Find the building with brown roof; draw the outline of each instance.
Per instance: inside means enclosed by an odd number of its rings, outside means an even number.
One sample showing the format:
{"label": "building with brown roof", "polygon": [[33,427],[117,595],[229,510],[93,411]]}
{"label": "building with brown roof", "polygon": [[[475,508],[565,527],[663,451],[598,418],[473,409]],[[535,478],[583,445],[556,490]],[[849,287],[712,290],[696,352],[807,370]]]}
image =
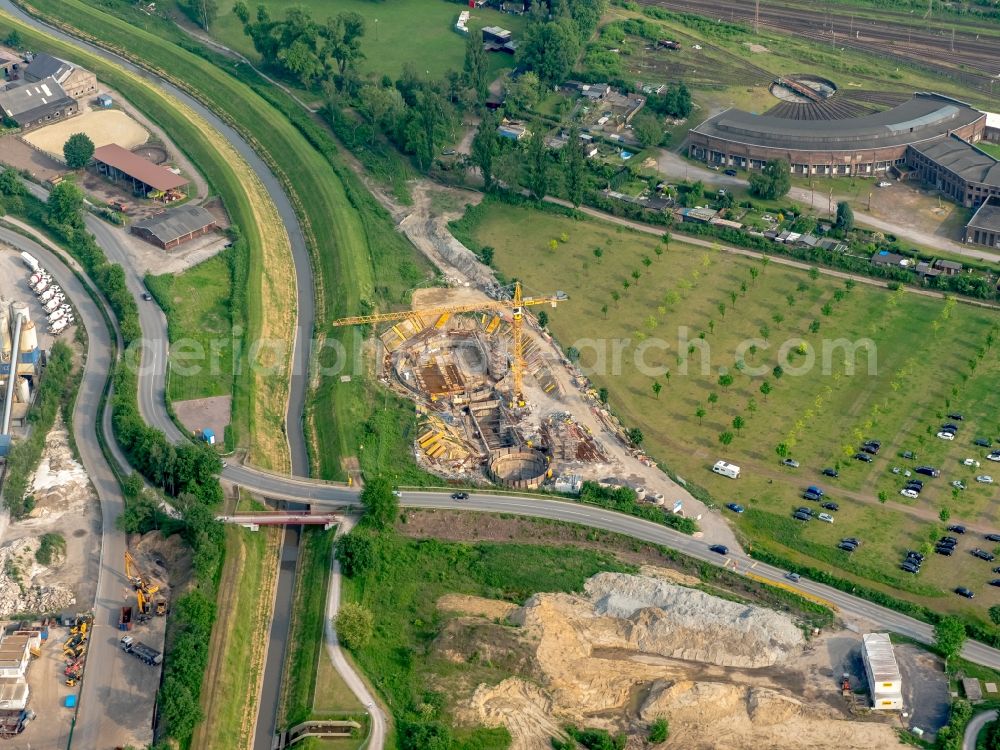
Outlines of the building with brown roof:
{"label": "building with brown roof", "polygon": [[189,183],[186,179],[127,150],[115,143],[96,148],[93,158],[98,172],[115,182],[122,181],[128,183],[136,195],[146,197],[153,193],[164,193],[182,188]]}

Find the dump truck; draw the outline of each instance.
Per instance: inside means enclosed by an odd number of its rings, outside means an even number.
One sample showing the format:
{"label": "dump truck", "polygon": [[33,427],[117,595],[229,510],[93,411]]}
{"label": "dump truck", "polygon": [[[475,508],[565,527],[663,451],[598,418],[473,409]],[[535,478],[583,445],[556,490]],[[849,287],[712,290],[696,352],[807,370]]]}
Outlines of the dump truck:
{"label": "dump truck", "polygon": [[149,665],[156,665],[162,663],[162,654],[157,650],[136,640],[132,635],[124,635],[120,640],[121,649],[135,656],[144,662]]}
{"label": "dump truck", "polygon": [[122,606],[119,621],[119,630],[126,631],[131,630],[133,618],[133,610],[131,606]]}

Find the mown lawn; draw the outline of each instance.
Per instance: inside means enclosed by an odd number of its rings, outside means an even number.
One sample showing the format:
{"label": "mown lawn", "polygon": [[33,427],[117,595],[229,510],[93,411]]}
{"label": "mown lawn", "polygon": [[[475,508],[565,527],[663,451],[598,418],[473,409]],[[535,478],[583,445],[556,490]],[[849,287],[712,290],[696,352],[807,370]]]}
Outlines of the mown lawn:
{"label": "mown lawn", "polygon": [[[233,389],[233,357],[232,322],[230,316],[230,278],[228,265],[224,256],[216,256],[178,275],[167,274],[147,278],[146,284],[168,316],[171,347],[176,355],[171,359],[168,392],[170,402],[231,394]],[[191,357],[186,361],[175,353],[184,353]]]}
{"label": "mown lawn", "polygon": [[[465,37],[458,34],[453,28],[460,12],[469,7],[447,0],[397,0],[388,4],[373,4],[366,0],[265,0],[250,6],[265,5],[274,18],[281,18],[288,9],[298,7],[308,10],[314,19],[321,22],[341,12],[357,12],[365,18],[367,29],[361,46],[366,58],[358,65],[362,73],[387,74],[395,78],[401,73],[405,64],[410,63],[417,74],[440,78],[449,70],[461,71],[464,58]],[[219,17],[210,32],[227,46],[238,50],[251,59],[260,60],[252,43],[243,31],[242,24],[232,11],[232,3],[222,5]],[[512,31],[515,37],[523,31],[527,23],[525,18],[486,8],[472,10],[470,28],[498,25]],[[513,67],[512,56],[494,53],[489,59],[495,76],[505,67]]]}
{"label": "mown lawn", "polygon": [[[1000,482],[1000,465],[984,460],[985,449],[972,447],[974,437],[1000,437],[997,345],[987,346],[988,336],[1000,343],[1000,314],[983,308],[858,284],[850,289],[839,279],[672,241],[668,247],[652,237],[593,220],[578,220],[525,208],[492,203],[472,229],[476,242],[496,248],[495,263],[504,276],[521,278],[529,294],[565,290],[571,301],[548,313],[551,329],[565,350],[575,346],[596,387],[608,387],[611,405],[627,425],[641,427],[648,450],[684,478],[706,488],[720,504],[737,500],[751,510],[736,521],[755,543],[785,555],[881,582],[923,602],[960,581],[979,593],[972,607],[981,615],[1000,595],[985,584],[990,568],[966,554],[977,542],[971,538],[954,558],[932,558],[916,579],[896,568],[905,549],[926,546],[941,527],[907,512],[910,507],[932,520],[946,507],[953,520],[1000,525],[995,487],[975,483],[976,473],[990,473]],[[834,523],[795,524],[790,516],[804,487],[816,483],[842,506]],[[915,502],[898,495],[905,479],[890,469],[913,469],[920,462],[942,469]],[[964,413],[958,439],[948,443],[933,434],[952,411]],[[872,465],[851,459],[862,440],[882,439],[883,449]],[[743,477],[736,483],[709,470],[718,458],[743,466]],[[852,558],[835,549],[836,541],[851,534],[867,541]],[[780,443],[803,465],[797,470],[782,468],[777,450]],[[841,471],[839,480],[827,480],[819,471],[828,465]],[[984,464],[979,471],[961,464],[964,457],[976,457]],[[917,463],[898,458],[904,449],[917,452]],[[950,481],[965,480],[968,490],[952,492]],[[548,242],[563,235],[569,240],[550,251]],[[950,596],[934,606],[957,608]],[[663,385],[658,398],[652,388],[654,381]],[[892,505],[878,503],[880,492]]]}
{"label": "mown lawn", "polygon": [[1000,144],[981,142],[976,146],[995,158],[1000,159]]}

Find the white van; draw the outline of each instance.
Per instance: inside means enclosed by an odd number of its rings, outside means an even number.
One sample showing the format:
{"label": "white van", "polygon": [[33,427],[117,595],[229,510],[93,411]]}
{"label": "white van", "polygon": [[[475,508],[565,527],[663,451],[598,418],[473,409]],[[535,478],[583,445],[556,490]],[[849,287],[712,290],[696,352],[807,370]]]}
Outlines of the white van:
{"label": "white van", "polygon": [[37,272],[40,267],[39,261],[27,252],[22,252],[21,255],[23,261],[28,268],[33,272]]}
{"label": "white van", "polygon": [[734,479],[739,478],[741,470],[739,466],[720,460],[715,463],[712,469],[715,473]]}

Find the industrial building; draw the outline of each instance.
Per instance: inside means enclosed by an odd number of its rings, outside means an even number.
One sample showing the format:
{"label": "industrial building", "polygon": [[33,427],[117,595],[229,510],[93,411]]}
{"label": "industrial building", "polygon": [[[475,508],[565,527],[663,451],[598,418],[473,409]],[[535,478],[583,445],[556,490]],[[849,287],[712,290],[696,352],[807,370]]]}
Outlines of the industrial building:
{"label": "industrial building", "polygon": [[78,66],[45,53],[39,53],[33,57],[24,72],[24,79],[28,82],[39,82],[52,77],[71,98],[78,100],[95,96],[97,92],[97,80],[95,74]]}
{"label": "industrial building", "polygon": [[79,112],[78,102],[68,95],[54,78],[47,78],[37,82],[12,81],[0,88],[0,108],[4,119],[13,121],[24,131],[30,130],[73,116]]}
{"label": "industrial building", "polygon": [[872,700],[872,708],[876,710],[899,710],[903,708],[901,675],[895,658],[891,641],[888,633],[870,633],[863,636],[862,656]]}
{"label": "industrial building", "polygon": [[21,301],[12,303],[0,298],[0,402],[3,408],[0,420],[0,456],[5,455],[10,445],[10,426],[23,424],[41,366],[41,352],[38,346],[36,326],[30,319],[27,305]]}
{"label": "industrial building", "polygon": [[[187,180],[165,168],[149,161],[116,144],[109,144],[96,149],[93,157],[98,173],[104,175],[113,182],[121,181],[130,184],[134,194],[141,197],[166,198],[188,184]],[[175,197],[183,197],[183,193],[176,192]]]}
{"label": "industrial building", "polygon": [[993,196],[989,198],[982,203],[965,228],[964,237],[965,242],[977,244],[992,248],[1000,249],[1000,197]]}
{"label": "industrial building", "polygon": [[165,210],[151,217],[134,222],[131,227],[132,233],[153,244],[168,250],[214,230],[217,225],[217,220],[210,212],[200,206],[186,205]]}

